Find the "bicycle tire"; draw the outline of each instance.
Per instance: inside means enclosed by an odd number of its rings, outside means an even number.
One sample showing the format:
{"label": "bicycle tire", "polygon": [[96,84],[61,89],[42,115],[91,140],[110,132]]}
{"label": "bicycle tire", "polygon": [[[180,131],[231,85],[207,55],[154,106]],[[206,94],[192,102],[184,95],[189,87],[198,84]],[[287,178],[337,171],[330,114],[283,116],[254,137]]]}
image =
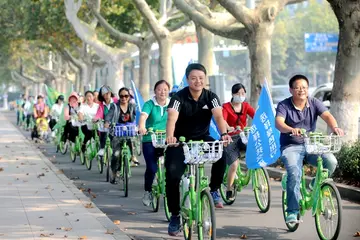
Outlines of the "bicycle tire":
{"label": "bicycle tire", "polygon": [[187,220],[182,217],[181,216],[182,225],[183,235],[185,240],[190,240],[192,239],[193,231],[194,224],[192,223],[189,227],[189,224]]}
{"label": "bicycle tire", "polygon": [[129,160],[124,158],[126,158],[126,155],[123,155],[122,159],[123,161],[122,160],[123,168],[123,182],[124,196],[127,197],[128,197],[128,186],[129,174],[128,176],[129,170]]}
{"label": "bicycle tire", "polygon": [[[261,174],[265,179],[266,185],[268,186],[260,186],[260,189],[255,189],[254,187],[254,191],[256,202],[259,208],[262,213],[266,213],[270,209],[271,199],[271,190],[269,178],[267,171],[263,168],[259,168],[254,171],[255,176],[257,179],[257,181],[255,182],[259,183],[259,175],[257,174]],[[263,190],[262,189],[263,187],[265,192],[267,192],[267,201],[265,204],[261,201],[261,197],[260,195]],[[266,206],[263,205],[267,204],[266,205]]]}
{"label": "bicycle tire", "polygon": [[81,165],[84,165],[85,163],[85,154],[81,149],[80,152],[79,157]]}
{"label": "bicycle tire", "polygon": [[68,145],[66,142],[60,141],[60,151],[62,155],[65,155],[67,153]]}
{"label": "bicycle tire", "polygon": [[[107,164],[106,165],[106,182],[109,182],[110,180],[110,164],[109,157],[106,162],[103,162],[103,165]],[[107,150],[107,154],[108,156],[112,155],[109,147]]]}
{"label": "bicycle tire", "polygon": [[70,158],[72,162],[75,162],[76,160],[76,152],[72,149],[74,148],[73,144],[75,143],[71,143],[70,150]]}
{"label": "bicycle tire", "polygon": [[164,196],[164,209],[166,218],[168,222],[170,222],[171,216],[171,214],[168,207],[167,198],[168,197]]}
{"label": "bicycle tire", "polygon": [[224,177],[223,182],[220,187],[220,194],[223,200],[226,205],[231,205],[235,202],[237,195],[237,186],[236,188],[235,183],[236,179],[234,182],[234,190],[233,188],[234,194],[234,199],[232,200],[227,199],[226,195],[227,189],[227,171],[225,175],[224,173]]}
{"label": "bicycle tire", "polygon": [[[321,211],[321,205],[323,204],[318,203],[317,210],[315,216],[315,223],[317,232],[320,239],[325,240],[333,240],[337,239],[340,233],[342,220],[342,204],[340,195],[335,183],[331,182],[323,182],[320,188],[320,189],[324,195],[326,193],[324,192],[323,192],[325,187],[328,187],[333,190],[333,195],[335,195],[335,198],[337,202],[337,217],[338,219],[336,228],[335,233],[331,236],[324,236],[324,234],[321,228],[320,217],[324,215],[327,217],[330,217],[325,215],[327,215],[331,214],[330,218],[334,217],[331,215],[334,213],[335,209],[331,210],[327,209],[324,209],[324,211]],[[322,197],[323,200],[326,197]],[[332,201],[332,205],[334,204]],[[319,200],[321,199],[320,197]]]}
{"label": "bicycle tire", "polygon": [[108,162],[108,158],[107,153],[108,152],[104,151],[104,155],[103,156],[99,156],[97,159],[97,166],[100,174],[104,173],[103,172],[103,169],[104,163],[107,159]]}
{"label": "bicycle tire", "polygon": [[92,166],[92,160],[89,156],[89,154],[85,154],[85,163],[87,170],[91,170]]}
{"label": "bicycle tire", "polygon": [[[285,221],[286,221],[287,211],[286,213],[287,206],[287,202],[286,204],[287,199],[286,196],[286,191],[282,191],[282,208],[284,220]],[[287,223],[285,222],[285,223],[287,227],[290,232],[294,232],[298,229],[299,225],[299,222],[295,223]],[[298,222],[300,219],[300,214],[298,214]]]}
{"label": "bicycle tire", "polygon": [[[216,225],[215,206],[212,197],[210,193],[209,189],[206,189],[201,192],[201,219],[202,225],[198,224],[198,239],[201,240],[205,239],[214,240],[216,239]],[[208,221],[204,221],[204,206],[208,204],[210,216],[209,221],[210,219],[211,223],[208,223]],[[206,238],[204,235],[205,232],[208,232],[208,236]]]}
{"label": "bicycle tire", "polygon": [[158,193],[156,196],[152,195],[152,199],[151,203],[153,211],[154,212],[158,212],[160,204],[160,196]]}

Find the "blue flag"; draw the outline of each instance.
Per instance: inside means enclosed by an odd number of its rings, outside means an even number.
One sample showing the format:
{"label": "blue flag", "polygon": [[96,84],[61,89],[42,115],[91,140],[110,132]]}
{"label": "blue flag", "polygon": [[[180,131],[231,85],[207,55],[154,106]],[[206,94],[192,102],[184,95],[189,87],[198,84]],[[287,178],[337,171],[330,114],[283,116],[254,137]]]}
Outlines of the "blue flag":
{"label": "blue flag", "polygon": [[[220,139],[220,137],[221,137],[217,126],[215,122],[214,117],[212,117],[210,124],[209,130],[210,134],[210,136],[216,140]],[[186,75],[184,74],[182,81],[178,88],[178,91],[182,89],[183,88],[188,86]],[[192,63],[194,63],[195,62],[191,59],[188,63],[188,65]]]}
{"label": "blue flag", "polygon": [[136,87],[134,82],[131,79],[131,83],[133,91],[135,96],[134,95],[136,106],[136,122],[138,125],[140,117],[140,115],[142,110],[143,104],[144,106],[144,101],[139,91]]}
{"label": "blue flag", "polygon": [[260,94],[258,104],[258,108],[256,111],[250,131],[246,154],[246,164],[249,169],[255,169],[269,165],[275,162],[280,156],[280,144],[279,140],[280,136],[280,132],[275,128],[275,113],[270,94],[266,81],[265,81]]}

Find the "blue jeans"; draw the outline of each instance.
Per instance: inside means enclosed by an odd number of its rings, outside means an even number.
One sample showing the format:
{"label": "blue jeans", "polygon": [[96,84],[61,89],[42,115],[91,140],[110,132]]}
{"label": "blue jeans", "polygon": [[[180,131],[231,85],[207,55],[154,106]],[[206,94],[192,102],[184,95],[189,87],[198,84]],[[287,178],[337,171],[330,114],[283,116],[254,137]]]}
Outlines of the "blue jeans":
{"label": "blue jeans", "polygon": [[[291,145],[282,150],[281,160],[284,164],[287,172],[287,179],[286,188],[287,194],[287,213],[295,213],[299,211],[299,200],[301,199],[300,188],[301,179],[302,173],[303,161],[306,157],[306,162],[314,166],[317,166],[317,161],[318,155],[311,154],[307,154],[304,145]],[[323,162],[323,167],[328,169],[329,175],[330,177],[335,170],[337,165],[337,161],[335,157],[332,153],[322,154]]]}
{"label": "blue jeans", "polygon": [[144,187],[145,191],[151,192],[152,190],[152,186],[157,170],[158,167],[157,162],[158,157],[163,156],[163,149],[156,149],[152,144],[152,142],[143,142],[142,147],[143,145],[143,153],[146,164],[146,170],[144,176]]}

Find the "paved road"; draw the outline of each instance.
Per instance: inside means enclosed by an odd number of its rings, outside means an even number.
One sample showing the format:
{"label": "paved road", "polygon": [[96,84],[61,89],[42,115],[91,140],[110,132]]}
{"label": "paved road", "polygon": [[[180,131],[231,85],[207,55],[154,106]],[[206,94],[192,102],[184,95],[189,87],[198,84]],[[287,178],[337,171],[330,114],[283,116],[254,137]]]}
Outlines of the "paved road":
{"label": "paved road", "polygon": [[[113,220],[121,220],[120,228],[125,231],[128,235],[135,239],[180,239],[183,237],[172,238],[167,235],[167,223],[162,209],[157,213],[152,213],[150,209],[143,206],[141,200],[143,193],[143,175],[145,168],[143,159],[139,159],[142,165],[133,169],[133,176],[130,181],[130,189],[128,198],[124,198],[122,193],[118,187],[105,182],[105,176],[98,173],[96,166],[90,171],[86,170],[85,166],[80,165],[79,159],[74,163],[71,162],[68,154],[64,155],[55,152],[55,147],[49,144],[39,144],[38,146],[44,153],[58,168],[63,169],[67,177],[74,180],[74,182],[79,188],[90,189],[97,196],[92,200],[99,208]],[[315,227],[314,220],[309,212],[304,217],[304,221],[295,233],[288,232],[282,216],[281,203],[281,190],[280,183],[276,181],[271,181],[272,193],[272,202],[270,211],[265,214],[259,213],[252,191],[248,188],[239,194],[235,203],[231,206],[216,210],[217,224],[217,239],[239,239],[244,234],[250,239],[317,239],[317,235]],[[343,226],[339,239],[343,240],[350,239],[357,239],[353,237],[354,233],[360,230],[360,205],[343,200]],[[14,113],[7,113],[7,116],[14,122],[15,117]],[[22,132],[29,137],[29,132]]]}

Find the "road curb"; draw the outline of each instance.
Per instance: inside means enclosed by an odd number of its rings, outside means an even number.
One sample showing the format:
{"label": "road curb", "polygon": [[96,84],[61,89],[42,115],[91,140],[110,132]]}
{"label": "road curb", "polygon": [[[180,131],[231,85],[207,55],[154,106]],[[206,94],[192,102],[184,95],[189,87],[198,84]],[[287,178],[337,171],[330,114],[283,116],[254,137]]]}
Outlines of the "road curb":
{"label": "road curb", "polygon": [[104,227],[105,231],[108,230],[112,232],[111,236],[117,240],[129,240],[132,238],[127,235],[116,225],[111,221],[109,217],[98,208],[95,203],[80,190],[76,187],[73,181],[66,177],[66,175],[57,167],[43,154],[41,150],[37,149],[35,145],[31,141],[25,137],[19,129],[13,123],[9,121],[15,128],[20,134],[24,141],[32,147],[38,154],[39,158],[43,160],[48,167],[55,175],[58,178],[63,182],[65,187],[74,194],[74,195],[83,205],[91,203],[93,208],[86,208],[87,211]]}
{"label": "road curb", "polygon": [[[338,189],[342,199],[345,199],[353,202],[360,203],[360,188],[339,183],[335,183]],[[270,178],[279,179],[277,178],[282,178],[282,176],[285,172],[285,170],[277,169],[279,168],[270,167],[266,167],[268,173]],[[309,184],[312,178],[310,177],[306,177],[306,183]],[[241,161],[241,165],[245,168],[246,166],[245,162]]]}

